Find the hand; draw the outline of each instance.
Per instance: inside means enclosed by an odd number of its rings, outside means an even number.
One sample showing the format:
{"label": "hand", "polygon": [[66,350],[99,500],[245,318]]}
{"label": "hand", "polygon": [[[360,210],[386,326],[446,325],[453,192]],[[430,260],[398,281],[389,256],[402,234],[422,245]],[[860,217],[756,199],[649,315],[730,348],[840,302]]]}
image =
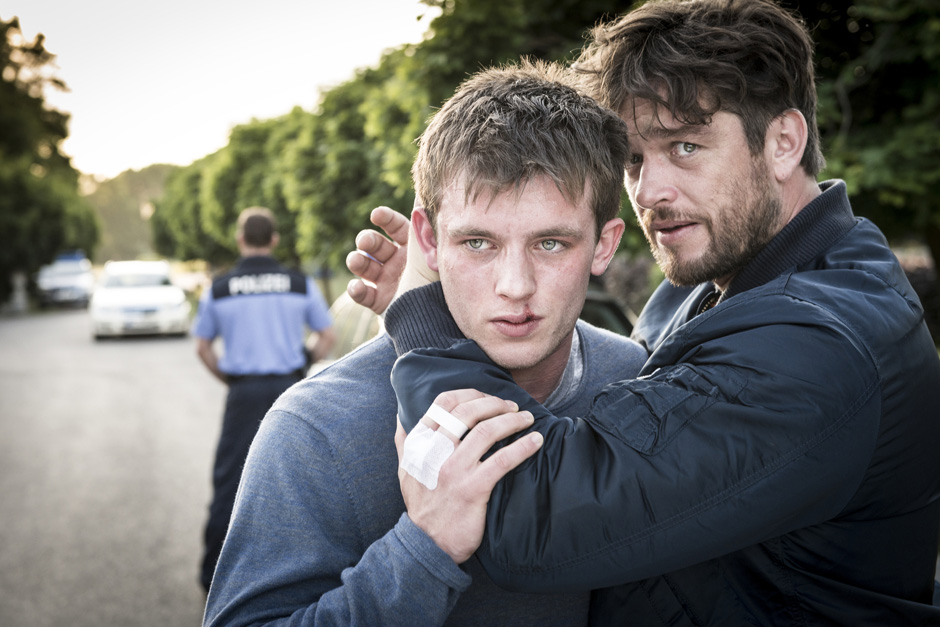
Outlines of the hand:
{"label": "hand", "polygon": [[[438,280],[438,274],[429,269],[418,244],[408,245],[409,239],[414,243],[415,237],[408,219],[387,207],[375,208],[370,217],[371,222],[380,228],[392,239],[387,239],[374,230],[362,230],[356,238],[357,250],[350,252],[346,259],[347,268],[359,278],[351,280],[347,287],[347,292],[354,301],[381,315],[396,296],[410,289]],[[415,208],[420,207],[420,201],[416,199]]]}
{"label": "hand", "polygon": [[[433,491],[428,489],[399,467],[400,484],[410,519],[429,535],[434,542],[458,564],[467,561],[482,541],[487,503],[497,482],[540,448],[543,441],[541,434],[535,432],[502,448],[485,460],[480,460],[497,442],[532,425],[533,418],[530,412],[518,412],[516,404],[473,390],[456,390],[440,394],[434,403],[450,412],[471,429],[462,441],[447,435],[455,442],[455,451],[444,463],[439,473],[437,486]],[[395,437],[400,463],[402,456],[406,433],[399,422]],[[437,426],[426,417],[421,420],[431,429]]]}
{"label": "hand", "polygon": [[409,220],[399,213],[387,207],[378,207],[371,212],[370,221],[384,231],[392,240],[387,239],[374,230],[363,230],[356,237],[357,250],[349,252],[346,259],[347,268],[358,278],[350,281],[347,287],[347,292],[354,301],[380,314],[384,312],[396,293],[406,261],[409,226]]}

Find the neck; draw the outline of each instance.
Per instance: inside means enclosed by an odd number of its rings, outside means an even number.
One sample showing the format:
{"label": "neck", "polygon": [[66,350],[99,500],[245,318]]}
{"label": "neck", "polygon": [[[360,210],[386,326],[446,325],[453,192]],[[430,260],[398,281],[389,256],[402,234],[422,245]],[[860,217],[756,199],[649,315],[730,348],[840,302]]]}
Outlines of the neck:
{"label": "neck", "polygon": [[804,208],[821,193],[818,182],[812,177],[800,170],[798,175],[791,178],[783,188],[782,194],[783,212],[781,229],[793,219]]}
{"label": "neck", "polygon": [[242,246],[240,249],[240,253],[242,257],[266,256],[270,256],[272,251],[272,247],[258,247]]}
{"label": "neck", "polygon": [[[781,208],[779,223],[773,236],[775,236],[821,193],[818,182],[800,169],[799,172],[786,181],[782,187],[780,196]],[[720,292],[724,293],[736,275],[733,274],[717,278],[713,282],[715,286]]]}
{"label": "neck", "polygon": [[570,333],[566,338],[552,354],[537,364],[526,368],[510,370],[510,373],[517,384],[522,388],[539,403],[544,402],[559,385],[570,357],[572,338]]}

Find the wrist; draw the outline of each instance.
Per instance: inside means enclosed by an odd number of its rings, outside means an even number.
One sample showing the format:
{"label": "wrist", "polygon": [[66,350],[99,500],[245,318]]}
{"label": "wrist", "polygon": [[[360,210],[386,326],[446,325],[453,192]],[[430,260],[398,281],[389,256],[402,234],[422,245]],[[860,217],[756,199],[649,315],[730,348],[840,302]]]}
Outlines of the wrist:
{"label": "wrist", "polygon": [[415,524],[406,511],[401,516],[394,529],[394,533],[398,540],[422,567],[423,570],[458,592],[464,591],[472,581],[470,575],[454,562],[451,557],[441,550],[426,532]]}
{"label": "wrist", "polygon": [[413,523],[442,553],[447,555],[456,566],[468,561],[473,551],[467,552],[465,547],[459,547],[450,543],[446,539],[447,533],[434,532],[433,525],[421,520],[420,517],[414,517],[410,513],[406,513]]}

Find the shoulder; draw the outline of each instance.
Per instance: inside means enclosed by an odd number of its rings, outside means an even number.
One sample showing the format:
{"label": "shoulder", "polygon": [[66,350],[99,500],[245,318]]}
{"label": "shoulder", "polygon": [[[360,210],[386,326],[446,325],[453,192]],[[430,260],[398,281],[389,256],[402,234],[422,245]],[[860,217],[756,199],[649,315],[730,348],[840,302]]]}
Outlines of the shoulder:
{"label": "shoulder", "polygon": [[623,346],[627,346],[637,344],[625,336],[593,325],[583,320],[577,320],[576,327],[582,341],[598,344],[609,344]]}
{"label": "shoulder", "polygon": [[396,414],[397,402],[389,378],[396,356],[392,343],[387,335],[382,334],[317,373],[299,382],[286,391],[274,404],[269,413],[290,414],[312,428],[335,435],[359,429],[370,430],[377,421]]}
{"label": "shoulder", "polygon": [[397,458],[394,438],[397,422],[397,401],[389,380],[389,372],[395,359],[394,348],[386,336],[380,336],[321,372],[294,385],[281,396],[267,413],[252,444],[245,472],[255,482],[273,481],[275,491],[294,488],[279,486],[281,482],[295,484],[299,479],[309,478],[305,499],[314,494],[356,494],[354,501],[376,503],[393,493],[400,500],[400,492],[389,487],[391,481],[397,486],[396,468]]}
{"label": "shoulder", "polygon": [[576,330],[579,334],[586,363],[589,369],[599,368],[631,377],[636,375],[648,356],[646,350],[637,342],[625,336],[602,329],[580,320],[576,324]]}

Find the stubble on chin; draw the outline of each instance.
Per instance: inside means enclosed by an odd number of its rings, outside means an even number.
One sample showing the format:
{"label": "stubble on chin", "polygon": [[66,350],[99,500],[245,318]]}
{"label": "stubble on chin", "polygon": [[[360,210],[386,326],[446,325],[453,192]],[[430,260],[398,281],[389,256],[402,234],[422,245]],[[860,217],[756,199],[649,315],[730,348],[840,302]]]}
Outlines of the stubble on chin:
{"label": "stubble on chin", "polygon": [[[675,286],[693,286],[722,277],[733,277],[755,257],[776,235],[781,228],[782,200],[773,192],[766,175],[756,163],[752,168],[748,183],[751,192],[739,183],[730,195],[731,202],[720,210],[721,223],[717,228],[712,220],[704,217],[692,217],[705,230],[707,241],[704,247],[695,258],[683,260],[677,252],[658,246],[652,229],[653,215],[646,215],[642,226],[655,260],[662,270],[665,277]],[[686,219],[667,211],[660,215],[660,219]]]}

